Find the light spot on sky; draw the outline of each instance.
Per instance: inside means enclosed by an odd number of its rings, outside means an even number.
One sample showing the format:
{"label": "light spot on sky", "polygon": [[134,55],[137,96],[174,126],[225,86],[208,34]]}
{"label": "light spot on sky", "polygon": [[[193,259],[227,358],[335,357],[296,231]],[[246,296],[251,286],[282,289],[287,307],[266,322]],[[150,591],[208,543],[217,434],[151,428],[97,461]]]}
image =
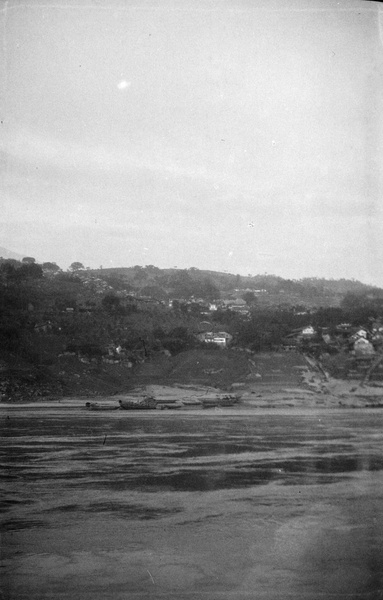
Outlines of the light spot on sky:
{"label": "light spot on sky", "polygon": [[131,82],[125,80],[121,80],[118,84],[117,86],[119,90],[124,90],[130,87],[131,86]]}

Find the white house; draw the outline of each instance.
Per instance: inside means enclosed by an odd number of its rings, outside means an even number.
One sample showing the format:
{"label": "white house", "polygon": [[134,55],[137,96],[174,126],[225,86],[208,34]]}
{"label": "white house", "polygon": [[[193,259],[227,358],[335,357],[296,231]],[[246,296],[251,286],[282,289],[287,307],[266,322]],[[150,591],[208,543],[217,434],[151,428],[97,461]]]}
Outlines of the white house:
{"label": "white house", "polygon": [[313,327],[311,325],[307,327],[306,326],[303,330],[302,328],[301,335],[304,337],[308,337],[313,336],[315,335],[315,331]]}
{"label": "white house", "polygon": [[226,348],[232,339],[232,336],[226,332],[213,332],[204,332],[197,335],[198,339],[206,343],[212,343],[216,344],[222,348]]}
{"label": "white house", "polygon": [[360,338],[356,340],[353,346],[354,350],[356,356],[369,356],[374,354],[375,352],[373,345],[366,339],[364,337],[360,337]]}

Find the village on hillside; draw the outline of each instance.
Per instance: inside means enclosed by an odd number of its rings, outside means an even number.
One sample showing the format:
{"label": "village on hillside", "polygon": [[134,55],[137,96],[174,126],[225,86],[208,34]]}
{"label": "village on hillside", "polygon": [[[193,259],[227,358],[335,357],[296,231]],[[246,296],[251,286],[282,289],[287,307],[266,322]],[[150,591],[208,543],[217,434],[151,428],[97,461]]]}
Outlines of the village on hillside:
{"label": "village on hillside", "polygon": [[290,281],[272,276],[245,277],[197,270],[162,270],[152,266],[121,269],[88,269],[76,262],[65,273],[54,263],[39,264],[30,256],[20,261],[0,258],[1,312],[0,345],[0,392],[3,398],[39,397],[78,393],[103,393],[139,384],[149,365],[162,364],[156,371],[158,380],[166,380],[171,357],[187,357],[187,352],[227,352],[231,355],[241,352],[256,356],[263,352],[301,354],[315,361],[333,376],[346,379],[383,381],[383,290],[352,281]]}

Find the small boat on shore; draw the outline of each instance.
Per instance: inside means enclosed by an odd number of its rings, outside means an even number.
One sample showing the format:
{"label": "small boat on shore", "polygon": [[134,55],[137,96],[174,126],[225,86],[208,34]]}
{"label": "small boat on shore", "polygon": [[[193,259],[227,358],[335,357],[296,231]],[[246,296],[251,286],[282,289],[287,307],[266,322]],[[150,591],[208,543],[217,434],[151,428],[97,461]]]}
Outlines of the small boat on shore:
{"label": "small boat on shore", "polygon": [[203,399],[201,403],[202,404],[202,408],[206,409],[210,408],[214,408],[219,406],[218,400],[216,399]]}
{"label": "small boat on shore", "polygon": [[166,403],[168,404],[162,403],[157,405],[157,409],[162,410],[173,410],[182,408],[182,405],[174,402],[170,402],[172,403]]}
{"label": "small boat on shore", "polygon": [[187,407],[195,407],[202,406],[202,402],[200,400],[192,398],[188,399],[182,399],[182,404]]}
{"label": "small boat on shore", "polygon": [[156,409],[158,404],[156,399],[152,397],[146,397],[142,398],[119,399],[120,408],[126,410],[151,410]]}
{"label": "small boat on shore", "polygon": [[119,406],[117,405],[113,405],[105,403],[91,402],[86,402],[85,406],[87,410],[96,411],[106,411],[115,410],[119,408]]}
{"label": "small boat on shore", "polygon": [[240,399],[240,397],[239,396],[229,395],[225,395],[221,397],[219,397],[218,402],[219,406],[231,406],[238,403]]}
{"label": "small boat on shore", "polygon": [[228,395],[218,395],[220,396],[206,398],[202,398],[201,401],[203,408],[226,407],[232,406],[238,403],[240,399],[240,396]]}
{"label": "small boat on shore", "polygon": [[172,404],[178,402],[178,399],[176,398],[156,398],[156,400],[158,405],[163,404]]}

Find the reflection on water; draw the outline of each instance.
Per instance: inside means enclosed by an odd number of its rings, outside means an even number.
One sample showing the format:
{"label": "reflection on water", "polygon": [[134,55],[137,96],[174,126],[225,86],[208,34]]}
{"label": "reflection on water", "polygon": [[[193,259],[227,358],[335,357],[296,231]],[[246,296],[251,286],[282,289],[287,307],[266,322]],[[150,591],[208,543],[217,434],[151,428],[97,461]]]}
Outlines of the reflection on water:
{"label": "reflection on water", "polygon": [[2,462],[5,471],[6,495],[2,509],[5,598],[159,598],[268,598],[283,597],[318,598],[383,598],[383,416],[377,411],[301,413],[242,413],[233,411],[222,414],[145,415],[125,413],[97,414],[71,410],[30,411],[14,408],[3,421]]}
{"label": "reflection on water", "polygon": [[45,512],[76,512],[81,511],[97,513],[113,513],[117,514],[121,517],[131,517],[135,519],[140,519],[147,520],[159,518],[165,515],[181,511],[181,509],[161,507],[153,508],[143,505],[118,502],[113,501],[109,502],[103,501],[105,502],[99,502],[91,503],[84,507],[74,504],[64,505],[47,509]]}

